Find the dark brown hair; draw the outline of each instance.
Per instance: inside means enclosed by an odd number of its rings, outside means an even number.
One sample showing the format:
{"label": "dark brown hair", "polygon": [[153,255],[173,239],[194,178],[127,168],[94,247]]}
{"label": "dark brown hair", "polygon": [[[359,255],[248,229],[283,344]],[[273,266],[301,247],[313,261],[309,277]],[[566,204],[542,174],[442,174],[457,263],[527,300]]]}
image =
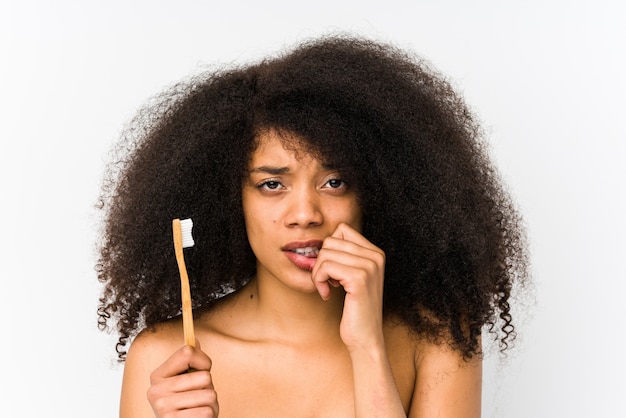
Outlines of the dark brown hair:
{"label": "dark brown hair", "polygon": [[384,295],[384,315],[404,321],[419,337],[447,343],[467,357],[480,353],[480,333],[486,325],[506,349],[514,334],[509,302],[514,283],[524,284],[528,262],[521,219],[487,155],[481,131],[471,112],[451,86],[422,60],[392,46],[354,37],[327,37],[302,44],[284,54],[246,66],[203,74],[169,88],[143,108],[125,131],[103,183],[101,205],[104,215],[97,272],[104,287],[99,306],[99,324],[104,330],[112,323],[119,334],[118,353],[123,360],[127,343],[140,329],[180,315],[180,288],[171,235],[171,219],[192,217],[196,246],[185,251],[195,308],[207,307],[224,293],[241,288],[255,273],[255,258],[248,244],[241,205],[241,180],[258,131],[272,127],[304,138],[310,147],[345,172],[346,180],[356,188],[364,215],[363,234],[386,252],[387,259]]}

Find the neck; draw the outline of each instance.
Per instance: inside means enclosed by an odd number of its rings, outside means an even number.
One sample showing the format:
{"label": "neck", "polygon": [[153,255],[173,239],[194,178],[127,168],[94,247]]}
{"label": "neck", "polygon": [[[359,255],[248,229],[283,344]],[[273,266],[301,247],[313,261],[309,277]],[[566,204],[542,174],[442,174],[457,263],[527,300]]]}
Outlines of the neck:
{"label": "neck", "polygon": [[333,338],[339,338],[339,326],[341,319],[343,307],[344,293],[341,288],[333,289],[332,297],[328,301],[324,301],[317,292],[304,292],[290,288],[273,280],[266,280],[256,277],[242,290],[241,297],[246,299],[249,303],[254,322],[262,338],[268,338],[273,340],[292,344],[328,341]]}

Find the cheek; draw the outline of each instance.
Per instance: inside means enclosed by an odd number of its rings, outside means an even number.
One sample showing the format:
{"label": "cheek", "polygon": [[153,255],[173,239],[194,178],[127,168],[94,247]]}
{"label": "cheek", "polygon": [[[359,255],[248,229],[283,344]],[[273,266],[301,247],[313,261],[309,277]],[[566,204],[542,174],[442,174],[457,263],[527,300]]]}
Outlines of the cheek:
{"label": "cheek", "polygon": [[350,215],[350,224],[353,228],[359,232],[362,232],[362,224],[363,216],[362,211],[357,203],[353,203],[349,210]]}
{"label": "cheek", "polygon": [[356,230],[361,233],[362,231],[362,226],[363,222],[362,221],[362,217],[360,213],[359,215],[355,217],[351,226]]}
{"label": "cheek", "polygon": [[249,201],[243,205],[245,222],[249,237],[253,235],[257,236],[261,235],[265,235],[275,229],[275,225],[278,221],[276,210],[266,206],[258,204],[253,201]]}
{"label": "cheek", "polygon": [[327,219],[334,224],[345,223],[361,233],[362,225],[362,211],[356,202],[341,202],[341,204],[333,206],[326,214]]}

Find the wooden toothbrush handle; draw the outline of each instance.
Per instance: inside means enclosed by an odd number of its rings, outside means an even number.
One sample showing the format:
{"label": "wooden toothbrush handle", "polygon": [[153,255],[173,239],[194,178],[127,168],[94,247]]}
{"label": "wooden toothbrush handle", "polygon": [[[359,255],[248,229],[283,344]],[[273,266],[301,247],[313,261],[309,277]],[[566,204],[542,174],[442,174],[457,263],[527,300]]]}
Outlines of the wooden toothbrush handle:
{"label": "wooden toothbrush handle", "polygon": [[179,270],[181,283],[182,311],[184,337],[185,345],[195,347],[195,336],[193,322],[192,305],[189,281],[184,259],[182,239],[182,230],[179,218],[172,221],[173,236],[176,258]]}

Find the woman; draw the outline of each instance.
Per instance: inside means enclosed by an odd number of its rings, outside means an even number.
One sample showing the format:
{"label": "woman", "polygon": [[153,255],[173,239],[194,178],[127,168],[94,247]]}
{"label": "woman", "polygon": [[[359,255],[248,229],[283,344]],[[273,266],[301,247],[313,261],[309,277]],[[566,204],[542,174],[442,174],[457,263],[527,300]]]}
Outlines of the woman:
{"label": "woman", "polygon": [[[212,73],[172,87],[141,112],[127,131],[103,189],[103,207],[106,213],[98,276],[105,285],[98,314],[103,329],[113,320],[120,335],[117,350],[125,365],[120,411],[121,417],[280,417],[480,417],[482,332],[486,326],[505,350],[514,335],[509,303],[514,281],[525,281],[527,262],[520,219],[484,151],[480,129],[451,87],[424,63],[395,48],[362,39],[335,37],[305,43],[288,53],[250,66]],[[172,218],[193,218],[195,246],[185,251],[194,305],[196,347],[182,346],[179,282],[170,229]]]}

